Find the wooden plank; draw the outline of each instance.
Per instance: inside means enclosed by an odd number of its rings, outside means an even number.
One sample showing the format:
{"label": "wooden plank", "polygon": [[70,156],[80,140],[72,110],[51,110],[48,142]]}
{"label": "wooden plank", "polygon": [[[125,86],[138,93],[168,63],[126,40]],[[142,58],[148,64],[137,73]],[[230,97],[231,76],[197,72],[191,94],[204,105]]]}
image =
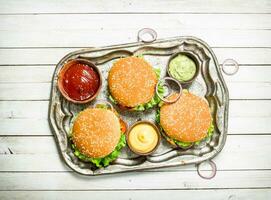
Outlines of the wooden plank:
{"label": "wooden plank", "polygon": [[[207,42],[212,46],[221,47],[271,47],[270,31],[271,25],[270,15],[221,15],[189,15],[173,14],[160,16],[160,14],[154,15],[128,15],[112,15],[26,15],[23,17],[19,15],[5,15],[0,18],[0,47],[72,47],[95,46],[102,46],[114,43],[118,43],[131,42],[135,41],[137,32],[143,27],[152,27],[157,31],[160,38],[181,35],[192,35],[201,38]],[[205,19],[205,23],[201,22]]]}
{"label": "wooden plank", "polygon": [[[157,27],[170,29],[177,28],[181,25],[183,29],[225,29],[233,30],[237,29],[242,30],[269,30],[271,26],[270,14],[255,14],[251,15],[237,14],[195,14],[166,14],[161,16],[160,14],[139,14],[141,15],[133,14],[106,14],[102,15],[98,14],[90,14],[92,15],[85,14],[75,15],[71,14],[59,15],[52,14],[48,15],[22,15],[3,15],[0,20],[0,30],[13,30],[22,31],[27,30],[31,31],[44,30],[48,31],[55,30],[86,30],[86,25],[87,23],[92,25],[87,27],[92,29],[89,30],[94,30],[102,27],[106,30],[110,30],[123,29],[127,30],[134,29],[135,26],[144,27],[152,22],[152,27]],[[65,23],[63,23],[63,19],[66,19]],[[133,18],[137,20],[132,22]],[[43,26],[46,22],[47,26]],[[38,21],[39,23],[34,23]],[[35,26],[31,25],[35,24]]]}
{"label": "wooden plank", "polygon": [[[0,101],[0,119],[22,119],[26,118],[31,119],[48,119],[48,111],[49,101]],[[271,100],[231,100],[229,106],[230,107],[229,114],[229,118],[233,118],[240,117],[238,118],[253,117],[271,117]]]}
{"label": "wooden plank", "polygon": [[54,71],[54,66],[5,66],[0,66],[0,72],[1,70],[0,77],[0,83],[4,83],[8,82],[13,83],[20,83],[24,82],[28,83],[33,82],[51,82]]}
{"label": "wooden plank", "polygon": [[251,83],[249,82],[245,83],[241,82],[243,83],[228,83],[227,86],[230,92],[229,93],[230,99],[271,99],[271,87],[270,83],[265,83],[267,82],[262,83],[254,82],[256,83]]}
{"label": "wooden plank", "polygon": [[[52,134],[47,119],[33,119],[1,119],[0,122],[1,131],[0,135],[22,135],[20,136],[27,135],[45,135],[47,136]],[[229,119],[229,126],[228,133],[231,134],[267,134],[271,133],[271,123],[270,125],[271,117],[233,117]]]}
{"label": "wooden plank", "polygon": [[229,118],[228,126],[229,124],[228,130],[228,134],[267,134],[271,133],[271,127],[270,123],[271,119],[270,117],[235,117],[233,118]]}
{"label": "wooden plank", "polygon": [[[1,129],[0,131],[0,135],[52,135],[50,130],[47,118],[48,106],[48,101],[0,101],[0,125]],[[237,100],[235,101],[230,101],[229,122],[229,134],[262,134],[271,133],[271,124],[269,123],[271,119],[271,101],[267,100],[254,100]]]}
{"label": "wooden plank", "polygon": [[128,191],[118,191],[120,190],[112,191],[16,191],[12,192],[8,191],[0,191],[0,198],[3,200],[18,199],[23,200],[27,199],[44,200],[56,200],[54,199],[63,200],[72,200],[76,197],[77,200],[84,200],[94,196],[96,200],[102,200],[110,198],[111,199],[125,200],[130,199],[147,200],[150,196],[154,199],[161,200],[167,199],[170,194],[170,200],[179,200],[180,198],[192,200],[199,200],[199,196],[201,200],[219,199],[220,200],[233,200],[231,199],[240,200],[267,199],[271,198],[271,189],[239,189],[217,190],[207,190],[162,190],[150,191],[146,190]]}
{"label": "wooden plank", "polygon": [[[25,172],[26,171],[71,171],[62,161],[58,154],[56,144],[53,137],[47,136],[49,137],[1,137],[0,140],[1,144],[0,151],[0,171],[4,172],[17,171]],[[271,160],[267,159],[271,153],[271,135],[248,135],[244,136],[240,135],[229,135],[225,146],[220,154],[213,159],[217,165],[218,170],[251,170],[255,169],[260,170],[271,170]],[[149,170],[152,171],[181,171],[185,170],[191,171],[191,170],[195,171],[196,169],[194,165],[187,166],[168,168],[156,170]]]}
{"label": "wooden plank", "polygon": [[0,100],[48,100],[50,97],[51,84],[49,83],[15,83],[13,84],[0,84]]}
{"label": "wooden plank", "polygon": [[34,119],[48,119],[48,113],[49,101],[15,101],[11,103],[12,102],[6,101],[1,101],[0,104],[0,118],[11,119],[19,119],[23,118]]}
{"label": "wooden plank", "polygon": [[2,119],[0,120],[1,134],[8,135],[50,135],[52,134],[50,129],[48,120],[46,119]]}
{"label": "wooden plank", "polygon": [[[143,27],[148,25],[139,26],[132,29],[125,30],[121,29],[117,29],[117,31],[94,29],[96,30],[64,30],[64,29],[53,31],[55,30],[48,30],[34,31],[29,34],[28,30],[22,31],[9,30],[7,31],[0,31],[1,38],[0,43],[1,48],[11,47],[14,48],[28,48],[51,47],[80,47],[105,46],[115,44],[127,43],[136,41],[136,33]],[[165,38],[173,36],[186,35],[192,35],[206,41],[209,45],[219,47],[271,47],[270,35],[270,31],[266,30],[215,30],[217,31],[198,29],[182,29],[182,27],[163,28],[153,27],[159,34],[159,38]],[[49,34],[55,37],[48,37]],[[175,30],[183,30],[181,32]],[[259,37],[254,37],[256,35]]]}
{"label": "wooden plank", "polygon": [[25,137],[21,136],[23,137],[0,137],[1,145],[1,150],[0,152],[1,156],[5,156],[8,154],[14,155],[19,154],[35,154],[40,156],[48,154],[58,154],[54,138],[50,136],[44,137],[33,137],[35,136],[29,137]]}
{"label": "wooden plank", "polygon": [[[11,100],[49,100],[50,96],[51,84],[49,83],[2,83],[0,86],[0,100],[4,101]],[[271,99],[271,86],[269,82],[231,82],[226,85],[230,92],[230,99]],[[27,95],[25,94],[27,90]]]}
{"label": "wooden plank", "polygon": [[138,0],[120,1],[114,2],[106,0],[92,1],[83,0],[73,1],[68,1],[60,0],[56,1],[50,0],[38,2],[31,0],[26,0],[22,1],[18,0],[8,1],[0,0],[0,13],[3,14],[32,13],[146,13],[144,12],[153,13],[159,12],[160,13],[271,13],[271,6],[269,0],[263,0],[259,2],[249,2],[242,0],[215,1],[209,0],[203,3],[199,0],[186,0],[182,1],[174,0],[169,1],[161,0],[156,0],[142,1]]}
{"label": "wooden plank", "polygon": [[260,82],[264,82],[271,83],[271,65],[267,65],[269,66],[240,66],[239,69],[238,73],[237,73],[233,76],[227,76],[226,74],[222,73],[225,80],[227,84],[230,83],[235,83],[240,82],[238,83],[244,82],[251,83]]}
{"label": "wooden plank", "polygon": [[[52,65],[56,65],[60,59],[70,52],[77,50],[79,49],[77,48],[52,48],[32,49],[27,49],[24,48],[20,49],[0,49],[0,64],[3,65],[35,65],[39,64],[46,65],[50,64]],[[270,55],[271,53],[271,48],[270,50]],[[271,64],[271,60],[270,58],[270,62]]]}
{"label": "wooden plank", "polygon": [[[0,65],[41,65],[39,64],[46,65],[55,65],[63,57],[70,52],[77,50],[79,48],[40,48],[38,49],[0,49]],[[211,49],[213,49],[218,59],[221,64],[227,58],[234,58],[239,64],[246,65],[246,64],[253,65],[271,65],[271,48],[215,48],[215,47]],[[115,41],[110,43],[118,44]],[[87,47],[87,45],[84,46]]]}
{"label": "wooden plank", "polygon": [[[51,82],[55,67],[53,66],[0,66],[0,83],[28,83],[43,82],[41,83],[47,82]],[[265,66],[253,66],[242,65],[239,70],[237,74],[233,76],[228,76],[223,74],[226,81],[227,82],[271,82],[271,65]]]}
{"label": "wooden plank", "polygon": [[[50,128],[48,123],[49,123],[47,119],[35,119],[31,118],[25,119],[0,119],[1,134],[0,135],[52,135]],[[265,131],[269,130],[269,126],[266,128],[264,128],[264,132]],[[242,123],[245,124],[245,122]],[[240,126],[240,124],[237,125]]]}
{"label": "wooden plank", "polygon": [[154,173],[146,172],[135,172],[122,174],[102,176],[88,177],[69,172],[63,173],[0,173],[0,190],[97,190],[101,190],[143,189],[194,189],[192,188],[201,189],[210,188],[214,189],[219,188],[267,188],[271,187],[271,171],[252,171],[219,171],[214,179],[206,181],[206,180],[199,177],[195,171],[165,172],[158,172]]}
{"label": "wooden plank", "polygon": [[[4,172],[42,172],[40,171],[49,172],[60,172],[71,171],[71,169],[65,164],[60,156],[61,155],[53,154],[18,154],[16,155],[10,155],[12,156],[4,155],[0,155],[0,160],[3,165],[1,163],[0,172]],[[48,148],[56,148],[56,144],[52,144],[54,145]]]}

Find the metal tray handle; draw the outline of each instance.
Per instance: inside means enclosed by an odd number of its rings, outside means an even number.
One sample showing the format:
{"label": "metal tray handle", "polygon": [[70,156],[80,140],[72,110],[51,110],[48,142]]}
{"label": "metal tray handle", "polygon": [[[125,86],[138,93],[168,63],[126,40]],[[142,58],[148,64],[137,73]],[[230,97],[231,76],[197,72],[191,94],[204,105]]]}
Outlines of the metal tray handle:
{"label": "metal tray handle", "polygon": [[226,58],[222,64],[222,68],[221,66],[223,72],[227,75],[231,76],[236,74],[237,73],[239,69],[239,65],[234,59],[228,58],[227,60]]}
{"label": "metal tray handle", "polygon": [[157,39],[157,35],[156,31],[150,28],[144,28],[138,31],[138,40],[139,42],[150,43],[156,40]]}
{"label": "metal tray handle", "polygon": [[[217,170],[216,164],[211,160],[208,160],[204,161],[196,165],[197,167],[197,172],[200,177],[204,179],[211,179],[215,177]],[[204,175],[202,172],[201,168],[204,164],[208,164],[211,168],[212,170],[210,174],[208,175]]]}

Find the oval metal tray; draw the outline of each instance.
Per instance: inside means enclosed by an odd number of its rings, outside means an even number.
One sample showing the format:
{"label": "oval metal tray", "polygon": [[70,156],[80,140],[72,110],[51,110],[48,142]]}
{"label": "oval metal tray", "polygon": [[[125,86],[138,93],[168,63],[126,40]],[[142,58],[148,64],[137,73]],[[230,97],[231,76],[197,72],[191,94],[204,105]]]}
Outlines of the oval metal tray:
{"label": "oval metal tray", "polygon": [[[68,166],[78,173],[86,175],[97,175],[146,169],[176,166],[190,164],[196,164],[215,157],[222,149],[226,140],[228,121],[228,113],[229,97],[227,88],[222,76],[216,56],[208,45],[200,39],[193,37],[176,37],[156,41],[152,43],[146,44],[141,42],[119,45],[97,48],[84,49],[70,53],[63,58],[57,65],[53,76],[49,109],[49,122],[53,133],[54,133],[57,145],[62,157]],[[212,138],[199,144],[188,150],[175,149],[163,139],[158,149],[152,155],[146,156],[138,156],[134,154],[126,147],[122,150],[121,156],[106,168],[97,169],[92,164],[83,162],[74,156],[68,137],[73,119],[77,113],[94,103],[83,105],[77,105],[67,101],[60,93],[57,86],[58,73],[65,63],[70,60],[75,58],[82,57],[91,61],[99,67],[102,73],[104,82],[101,92],[97,98],[98,99],[108,100],[107,79],[108,72],[113,63],[119,58],[128,56],[141,55],[155,68],[161,68],[161,77],[165,77],[167,62],[170,56],[178,51],[187,51],[194,54],[200,62],[200,71],[199,75],[193,83],[185,88],[197,95],[205,98],[209,103],[211,110],[215,131]],[[146,120],[155,121],[156,108],[140,113],[136,112],[122,111],[116,108],[128,125],[140,120]]]}

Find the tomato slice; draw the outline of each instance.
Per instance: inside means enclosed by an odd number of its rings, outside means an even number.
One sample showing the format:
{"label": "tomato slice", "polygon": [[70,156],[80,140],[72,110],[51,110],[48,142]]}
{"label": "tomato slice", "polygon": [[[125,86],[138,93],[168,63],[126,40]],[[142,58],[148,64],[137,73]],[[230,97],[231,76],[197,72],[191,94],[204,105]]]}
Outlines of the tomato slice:
{"label": "tomato slice", "polygon": [[121,119],[119,119],[121,128],[121,132],[124,133],[127,131],[127,126],[125,122]]}

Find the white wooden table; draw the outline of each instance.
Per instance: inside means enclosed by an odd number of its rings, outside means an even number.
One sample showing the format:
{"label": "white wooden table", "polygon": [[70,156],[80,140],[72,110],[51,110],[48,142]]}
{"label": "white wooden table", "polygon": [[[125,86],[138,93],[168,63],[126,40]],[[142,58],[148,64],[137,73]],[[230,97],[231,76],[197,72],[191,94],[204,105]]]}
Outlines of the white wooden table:
{"label": "white wooden table", "polygon": [[[152,0],[146,1],[133,0],[111,1],[99,0],[95,1],[79,0],[75,1],[61,0],[36,1],[32,0],[0,0],[0,199],[72,199],[173,199],[271,199],[271,0],[243,1],[235,0],[215,1],[211,0],[203,1]],[[204,40],[212,47],[221,63],[227,58],[234,58],[240,63],[241,67],[237,75],[230,77],[225,77],[230,93],[229,133],[224,150],[213,160],[217,163],[218,171],[216,177],[211,180],[204,180],[197,175],[195,166],[189,166],[96,177],[84,177],[73,172],[63,163],[58,154],[55,142],[48,124],[47,115],[51,79],[56,63],[68,52],[85,47],[99,46],[136,41],[136,32],[143,27],[150,27],[156,29],[159,38],[184,35],[194,35]]]}

